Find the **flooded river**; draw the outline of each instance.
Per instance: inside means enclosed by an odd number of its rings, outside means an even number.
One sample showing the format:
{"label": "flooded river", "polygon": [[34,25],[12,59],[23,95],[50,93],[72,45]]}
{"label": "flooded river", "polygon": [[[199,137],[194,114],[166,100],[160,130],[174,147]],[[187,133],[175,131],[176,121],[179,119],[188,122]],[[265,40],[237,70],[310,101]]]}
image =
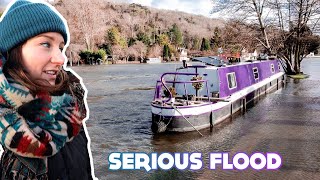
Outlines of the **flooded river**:
{"label": "flooded river", "polygon": [[[94,162],[95,174],[100,180],[109,179],[197,179],[201,180],[210,179],[320,179],[320,59],[312,58],[303,61],[302,68],[303,72],[310,75],[309,79],[297,80],[288,79],[286,87],[273,93],[261,98],[258,104],[251,108],[243,115],[239,115],[231,118],[221,125],[212,129],[206,129],[201,131],[204,137],[195,132],[187,133],[175,133],[155,135],[151,132],[151,115],[150,102],[153,98],[154,93],[153,88],[157,80],[163,72],[172,71],[181,64],[150,64],[99,66],[87,66],[73,67],[83,78],[89,92],[88,97],[88,103],[90,110],[90,118],[87,122],[88,129],[91,139],[91,146]],[[204,166],[201,170],[193,171],[172,169],[167,171],[161,170],[152,170],[148,173],[144,170],[126,170],[112,171],[108,170],[108,155],[112,152],[202,152]],[[251,169],[243,170],[209,170],[208,165],[209,152],[227,152],[231,154],[242,152],[249,154],[256,152],[276,152],[282,156],[282,165],[280,169],[271,171],[265,170],[256,171]]]}

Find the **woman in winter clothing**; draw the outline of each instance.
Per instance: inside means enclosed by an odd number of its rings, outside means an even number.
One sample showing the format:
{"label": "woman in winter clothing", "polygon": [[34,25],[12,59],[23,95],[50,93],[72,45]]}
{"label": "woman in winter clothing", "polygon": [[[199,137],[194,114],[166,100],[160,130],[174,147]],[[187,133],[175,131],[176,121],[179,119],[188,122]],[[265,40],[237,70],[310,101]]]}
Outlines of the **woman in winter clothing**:
{"label": "woman in winter clothing", "polygon": [[[65,60],[64,53],[69,40],[69,35],[66,23],[58,12],[50,5],[43,2],[32,2],[25,0],[17,0],[10,4],[0,19],[0,52],[2,56],[0,63],[0,142],[4,151],[2,155],[0,165],[1,179],[79,179],[75,176],[81,174],[80,179],[91,179],[91,171],[87,146],[87,140],[82,127],[82,122],[86,116],[86,111],[84,95],[85,92],[78,78],[73,74],[62,69]],[[79,166],[80,162],[84,166]]]}

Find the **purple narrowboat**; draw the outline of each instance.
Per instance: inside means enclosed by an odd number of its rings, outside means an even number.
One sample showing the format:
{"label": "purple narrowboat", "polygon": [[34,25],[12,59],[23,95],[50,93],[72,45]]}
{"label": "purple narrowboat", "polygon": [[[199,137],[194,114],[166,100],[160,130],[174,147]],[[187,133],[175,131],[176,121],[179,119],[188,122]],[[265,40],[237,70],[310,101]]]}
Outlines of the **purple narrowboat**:
{"label": "purple narrowboat", "polygon": [[156,133],[167,131],[184,132],[198,130],[210,127],[221,122],[233,114],[241,110],[245,110],[248,103],[253,102],[261,95],[281,88],[285,79],[285,74],[282,70],[279,60],[265,60],[261,61],[243,62],[231,65],[201,64],[186,65],[173,72],[164,73],[156,84],[154,99],[151,104],[152,114],[152,131]]}

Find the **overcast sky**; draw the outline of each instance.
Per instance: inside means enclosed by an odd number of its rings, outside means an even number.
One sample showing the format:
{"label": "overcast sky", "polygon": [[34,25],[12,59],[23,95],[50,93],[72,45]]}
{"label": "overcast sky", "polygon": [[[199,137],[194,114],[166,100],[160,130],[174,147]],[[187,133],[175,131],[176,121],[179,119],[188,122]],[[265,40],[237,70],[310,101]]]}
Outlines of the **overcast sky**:
{"label": "overcast sky", "polygon": [[0,0],[0,7],[4,7],[12,0]]}
{"label": "overcast sky", "polygon": [[[212,5],[211,0],[110,0],[108,1],[116,2],[120,2],[135,3],[143,5],[161,9],[176,10],[185,12],[189,13],[202,15],[210,17],[210,11],[212,7]],[[0,0],[0,7],[4,7],[12,0]]]}
{"label": "overcast sky", "polygon": [[[206,16],[210,16],[210,12],[212,7],[212,1],[210,0],[121,0],[124,2],[133,3],[137,3],[143,5],[161,9],[176,10],[194,14],[197,14]],[[113,1],[116,2],[116,0]]]}

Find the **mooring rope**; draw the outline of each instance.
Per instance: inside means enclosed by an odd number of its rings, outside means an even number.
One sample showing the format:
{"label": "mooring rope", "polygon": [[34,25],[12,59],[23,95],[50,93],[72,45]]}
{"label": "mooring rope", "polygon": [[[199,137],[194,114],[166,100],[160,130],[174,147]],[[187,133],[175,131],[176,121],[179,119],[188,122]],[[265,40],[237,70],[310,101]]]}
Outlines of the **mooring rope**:
{"label": "mooring rope", "polygon": [[172,103],[171,105],[177,112],[181,114],[181,115],[193,128],[202,136],[203,136],[200,131],[196,129],[190,121],[177,109],[179,108],[176,108]]}

